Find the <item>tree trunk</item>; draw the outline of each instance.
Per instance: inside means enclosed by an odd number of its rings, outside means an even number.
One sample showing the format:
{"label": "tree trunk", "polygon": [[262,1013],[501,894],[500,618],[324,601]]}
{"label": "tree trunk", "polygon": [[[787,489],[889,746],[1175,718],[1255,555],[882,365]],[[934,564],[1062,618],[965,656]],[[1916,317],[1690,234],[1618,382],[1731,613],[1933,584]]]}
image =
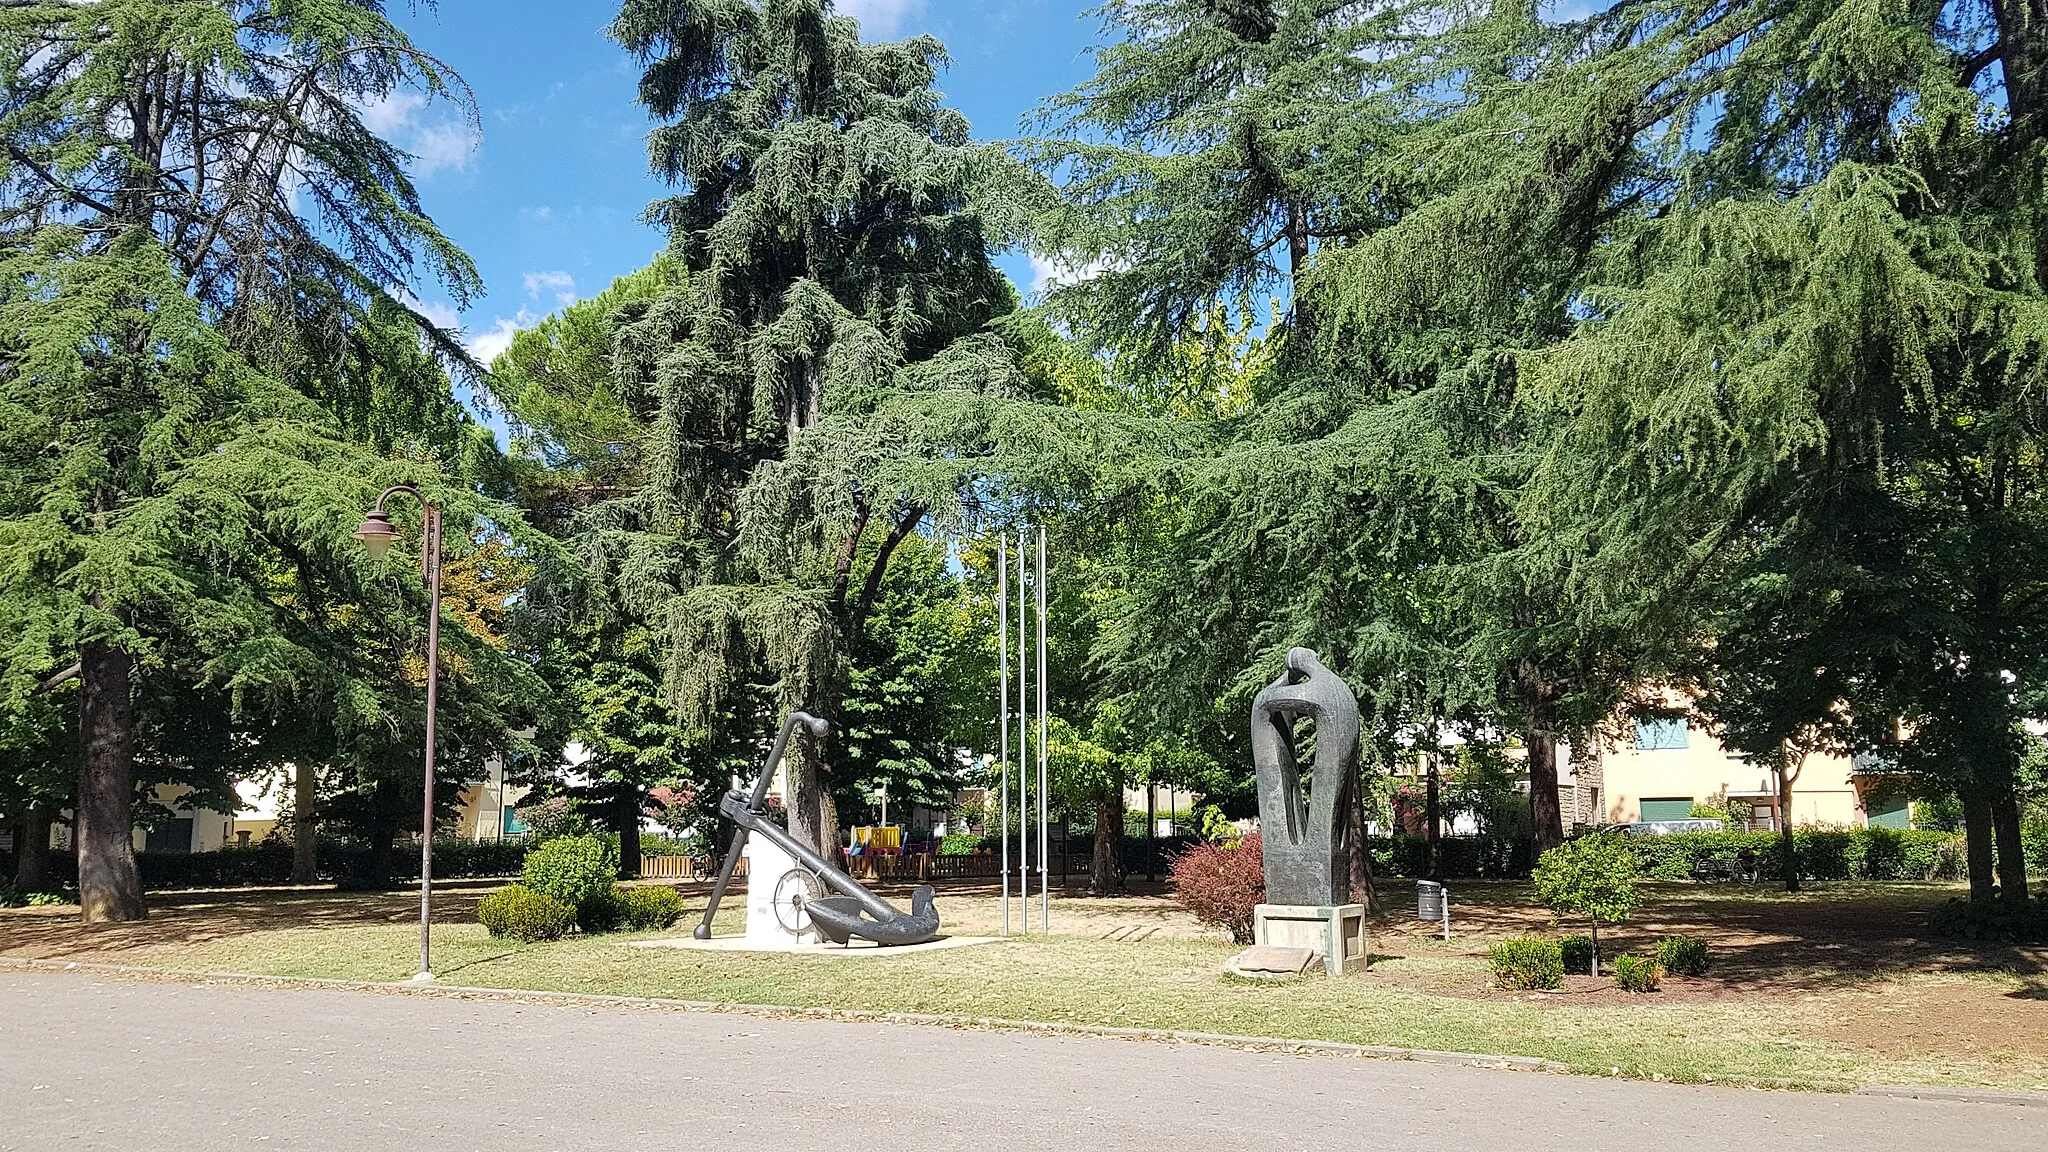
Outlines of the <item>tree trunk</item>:
{"label": "tree trunk", "polygon": [[146,910],[133,848],[134,762],[133,657],[124,650],[97,640],[84,646],[81,656],[80,726],[82,746],[74,823],[81,915],[87,923],[130,921],[146,918]]}
{"label": "tree trunk", "polygon": [[837,865],[842,864],[839,828],[836,807],[825,779],[826,772],[818,751],[806,739],[787,763],[790,795],[785,799],[790,834],[811,847],[828,861]]}
{"label": "tree trunk", "polygon": [[1363,905],[1370,915],[1379,911],[1371,865],[1371,850],[1366,828],[1365,811],[1367,790],[1362,779],[1354,783],[1347,805],[1344,832],[1347,850],[1347,891],[1350,902]]}
{"label": "tree trunk", "polygon": [[2009,904],[2022,903],[2028,899],[2025,851],[2022,841],[2022,818],[2016,790],[2009,780],[1991,789],[1989,801],[1997,848],[1996,867],[2001,898]]}
{"label": "tree trunk", "polygon": [[1433,751],[1428,753],[1425,787],[1425,826],[1426,870],[1431,881],[1442,882],[1440,777],[1438,755]]}
{"label": "tree trunk", "polygon": [[1564,841],[1562,815],[1558,798],[1557,745],[1557,727],[1551,714],[1554,689],[1544,679],[1533,658],[1524,658],[1516,662],[1514,679],[1522,702],[1532,818],[1532,861]]}
{"label": "tree trunk", "polygon": [[1090,881],[1091,893],[1098,896],[1123,894],[1126,890],[1125,873],[1122,863],[1122,844],[1125,807],[1123,789],[1112,788],[1104,791],[1097,799]]}
{"label": "tree trunk", "polygon": [[637,879],[642,871],[642,862],[640,833],[641,815],[638,789],[628,784],[623,784],[614,802],[614,825],[620,841],[618,871],[620,879]]}
{"label": "tree trunk", "polygon": [[1590,936],[1591,944],[1590,951],[1591,955],[1589,975],[1597,977],[1599,972],[1599,951],[1598,928],[1599,922],[1597,918],[1589,918],[1591,929]]}
{"label": "tree trunk", "polygon": [[1800,890],[1799,864],[1797,855],[1792,816],[1792,791],[1797,776],[1780,770],[1778,777],[1778,816],[1781,864],[1786,892],[1796,892]]}
{"label": "tree trunk", "polygon": [[314,884],[317,880],[317,825],[315,815],[318,788],[316,768],[302,763],[295,770],[292,831],[293,839],[292,883],[297,884]]}
{"label": "tree trunk", "polygon": [[1995,874],[1993,860],[1993,823],[1992,806],[1983,787],[1974,781],[1958,787],[1958,793],[1963,807],[1966,841],[1966,854],[1972,902],[1990,900],[1995,895]]}
{"label": "tree trunk", "polygon": [[38,803],[30,806],[23,812],[19,821],[16,839],[16,865],[14,885],[19,892],[42,892],[56,889],[50,873],[50,836],[53,814],[47,805]]}

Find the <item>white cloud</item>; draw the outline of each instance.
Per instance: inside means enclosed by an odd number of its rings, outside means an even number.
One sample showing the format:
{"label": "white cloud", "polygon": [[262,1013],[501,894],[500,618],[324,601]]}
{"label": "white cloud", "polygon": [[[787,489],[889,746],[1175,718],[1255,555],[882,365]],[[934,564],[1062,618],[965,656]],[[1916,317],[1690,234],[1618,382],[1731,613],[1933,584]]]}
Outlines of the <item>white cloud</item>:
{"label": "white cloud", "polygon": [[467,336],[466,344],[470,352],[481,364],[488,366],[507,350],[518,332],[537,323],[541,318],[522,308],[513,319],[497,318],[489,330]]}
{"label": "white cloud", "polygon": [[524,276],[525,290],[530,298],[539,300],[544,292],[552,295],[557,306],[566,307],[578,299],[573,275],[562,271],[527,272]]}
{"label": "white cloud", "polygon": [[358,113],[366,128],[415,156],[413,171],[417,177],[427,177],[443,170],[462,170],[468,167],[481,143],[472,125],[458,116],[427,121],[424,117],[430,104],[425,94],[405,89],[395,89],[378,100],[360,107]]}
{"label": "white cloud", "polygon": [[837,0],[834,7],[838,13],[854,17],[861,22],[863,29],[870,37],[894,35],[906,19],[922,15],[925,7],[924,0]]}
{"label": "white cloud", "polygon": [[1030,257],[1032,280],[1029,291],[1032,296],[1040,295],[1057,286],[1079,284],[1093,279],[1116,266],[1116,262],[1108,257],[1100,257],[1077,265],[1066,256],[1045,256],[1034,252]]}

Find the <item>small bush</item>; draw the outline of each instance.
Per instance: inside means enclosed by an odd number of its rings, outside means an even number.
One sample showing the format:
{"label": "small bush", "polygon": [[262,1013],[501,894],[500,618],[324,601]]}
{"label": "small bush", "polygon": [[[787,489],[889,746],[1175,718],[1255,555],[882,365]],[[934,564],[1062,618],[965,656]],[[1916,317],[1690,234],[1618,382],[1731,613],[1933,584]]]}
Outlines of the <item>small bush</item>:
{"label": "small bush", "polygon": [[1566,971],[1575,974],[1593,974],[1594,952],[1594,942],[1589,935],[1572,935],[1564,938],[1560,943],[1562,962]]}
{"label": "small bush", "polygon": [[580,930],[588,935],[615,931],[626,923],[628,914],[624,889],[609,887],[585,899],[576,909],[576,921]]}
{"label": "small bush", "polygon": [[1254,909],[1265,897],[1261,841],[1256,833],[1229,847],[1200,843],[1170,858],[1170,877],[1177,901],[1203,923],[1226,927],[1238,944],[1252,944]]}
{"label": "small bush", "polygon": [[1709,948],[1705,941],[1683,935],[1676,935],[1660,941],[1657,953],[1657,963],[1668,973],[1684,976],[1700,976],[1706,973],[1710,964]]}
{"label": "small bush", "polygon": [[633,930],[666,929],[674,926],[683,914],[683,901],[679,892],[672,887],[661,886],[619,890],[626,925]]}
{"label": "small bush", "polygon": [[1654,959],[1625,954],[1616,958],[1613,964],[1613,972],[1616,986],[1631,993],[1649,993],[1657,990],[1663,973],[1661,966]]}
{"label": "small bush", "polygon": [[0,908],[57,906],[75,903],[75,898],[64,893],[43,891],[23,892],[8,886],[0,886]]}
{"label": "small bush", "polygon": [[938,848],[938,855],[946,857],[964,857],[978,855],[983,847],[985,838],[977,835],[963,834],[950,834],[941,838]]}
{"label": "small bush", "polygon": [[526,857],[520,880],[528,888],[574,908],[581,909],[585,903],[610,896],[617,874],[617,849],[596,836],[556,838],[532,850]]}
{"label": "small bush", "polygon": [[1489,952],[1495,981],[1500,988],[1511,990],[1553,989],[1560,985],[1564,970],[1563,954],[1560,945],[1555,941],[1537,937],[1521,937],[1507,940],[1493,946]]}
{"label": "small bush", "polygon": [[2017,906],[1995,899],[1986,901],[1951,900],[1935,911],[1930,926],[1938,935],[2004,943],[2048,943],[2048,903],[2033,901]]}
{"label": "small bush", "polygon": [[557,940],[565,935],[576,922],[576,911],[568,905],[519,884],[514,884],[498,890],[485,897],[478,906],[478,919],[492,937],[508,937],[524,942]]}

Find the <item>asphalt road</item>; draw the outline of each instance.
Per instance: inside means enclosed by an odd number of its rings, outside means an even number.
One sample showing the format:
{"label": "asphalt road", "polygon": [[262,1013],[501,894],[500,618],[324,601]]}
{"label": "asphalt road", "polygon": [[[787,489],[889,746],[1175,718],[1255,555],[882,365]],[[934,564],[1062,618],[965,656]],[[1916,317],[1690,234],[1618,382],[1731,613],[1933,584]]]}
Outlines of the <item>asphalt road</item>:
{"label": "asphalt road", "polygon": [[0,1149],[176,1152],[263,1147],[344,1152],[415,1150],[683,1150],[1011,1149],[1050,1150],[1191,1149],[1560,1152],[1658,1149],[1903,1151],[2048,1148],[2048,1114],[2040,1108],[1699,1088],[1321,1056],[1282,1056],[1211,1047],[606,1007],[598,1008],[323,990],[191,985],[60,972],[0,972]]}

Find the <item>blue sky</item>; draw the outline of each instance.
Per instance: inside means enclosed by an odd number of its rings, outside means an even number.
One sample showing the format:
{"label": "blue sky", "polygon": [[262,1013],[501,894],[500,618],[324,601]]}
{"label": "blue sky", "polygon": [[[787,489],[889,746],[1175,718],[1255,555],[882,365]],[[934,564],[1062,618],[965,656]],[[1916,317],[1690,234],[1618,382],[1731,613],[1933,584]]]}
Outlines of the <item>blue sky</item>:
{"label": "blue sky", "polygon": [[[644,138],[650,124],[635,99],[638,68],[602,31],[616,8],[603,0],[442,0],[436,9],[396,7],[398,19],[419,46],[455,67],[475,90],[480,116],[480,139],[456,108],[401,94],[369,111],[370,124],[419,158],[414,169],[429,211],[479,265],[488,291],[459,314],[444,291],[417,286],[426,311],[444,324],[462,324],[473,349],[486,361],[506,346],[513,331],[639,267],[659,249],[664,238],[638,220],[642,210],[665,190],[648,172]],[[1020,135],[1020,120],[1041,98],[1083,82],[1092,72],[1088,50],[1099,34],[1077,0],[840,0],[838,10],[860,17],[869,39],[930,32],[944,40],[954,60],[941,88],[985,140]],[[1028,290],[1034,273],[1026,256],[1011,253],[1004,266]]]}

